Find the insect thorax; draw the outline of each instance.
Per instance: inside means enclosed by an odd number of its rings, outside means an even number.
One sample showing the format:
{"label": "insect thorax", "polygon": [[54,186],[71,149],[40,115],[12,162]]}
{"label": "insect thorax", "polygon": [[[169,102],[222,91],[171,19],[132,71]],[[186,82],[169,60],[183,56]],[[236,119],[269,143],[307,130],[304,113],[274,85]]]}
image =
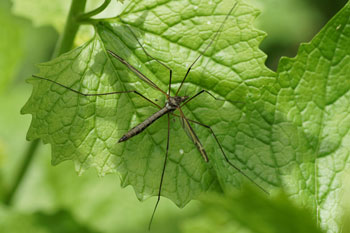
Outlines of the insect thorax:
{"label": "insect thorax", "polygon": [[181,104],[188,99],[188,96],[179,97],[181,96],[179,96],[171,97],[171,95],[166,103],[166,108],[173,110],[174,110],[179,107],[180,107]]}

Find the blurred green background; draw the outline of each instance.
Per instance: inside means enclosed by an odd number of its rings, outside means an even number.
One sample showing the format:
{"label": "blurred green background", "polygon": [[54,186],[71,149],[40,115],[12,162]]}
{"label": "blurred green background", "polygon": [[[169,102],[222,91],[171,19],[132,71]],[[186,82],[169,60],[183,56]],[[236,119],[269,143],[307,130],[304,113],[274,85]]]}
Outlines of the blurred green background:
{"label": "blurred green background", "polygon": [[[74,165],[69,161],[53,168],[50,163],[50,145],[41,145],[38,152],[32,161],[10,204],[5,204],[6,196],[13,186],[24,159],[29,143],[24,139],[31,120],[30,115],[20,115],[20,110],[30,95],[33,87],[25,83],[25,79],[38,71],[34,64],[50,60],[59,35],[62,31],[71,0],[56,0],[52,1],[38,0],[0,0],[0,171],[0,207],[0,232],[147,232],[147,225],[155,203],[155,198],[150,198],[142,204],[138,201],[131,187],[121,189],[116,174],[99,178],[92,169],[79,178],[74,171]],[[268,34],[260,48],[269,56],[266,63],[269,68],[276,70],[280,56],[295,56],[300,43],[309,41],[322,27],[346,2],[345,0],[334,1],[330,0],[246,0],[262,11],[255,23],[256,27]],[[153,225],[152,232],[181,232],[185,229],[196,229],[197,220],[192,221],[200,207],[198,202],[193,202],[183,209],[179,209],[167,199],[162,200]],[[76,45],[81,44],[91,36],[91,29],[83,26],[76,39]],[[121,7],[113,0],[103,16],[114,16]],[[88,8],[93,9],[104,1],[88,0]]]}

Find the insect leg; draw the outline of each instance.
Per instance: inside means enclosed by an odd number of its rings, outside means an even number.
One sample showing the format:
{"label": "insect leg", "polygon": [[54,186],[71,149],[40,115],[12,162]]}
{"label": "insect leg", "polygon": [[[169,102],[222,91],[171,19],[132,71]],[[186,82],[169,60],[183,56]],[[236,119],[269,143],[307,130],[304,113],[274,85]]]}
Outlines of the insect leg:
{"label": "insect leg", "polygon": [[83,93],[81,92],[64,85],[53,80],[35,75],[32,75],[32,77],[47,81],[48,81],[60,86],[69,90],[80,95],[87,96],[101,96],[117,94],[130,93],[134,93],[142,97],[143,98],[156,106],[161,109],[161,107],[160,106],[138,92],[134,90],[128,91],[123,91],[113,92],[103,93],[89,94]]}
{"label": "insect leg", "polygon": [[219,28],[215,33],[213,37],[209,43],[206,47],[194,61],[190,66],[187,71],[184,78],[183,79],[176,93],[176,97],[177,96],[190,71],[194,65],[205,53],[213,43],[218,35],[219,33],[222,29],[229,16],[233,11],[237,5],[238,2],[236,2],[230,10],[226,16],[224,20],[221,24]]}
{"label": "insect leg", "polygon": [[166,166],[167,162],[169,146],[170,136],[170,115],[168,112],[168,131],[167,138],[166,153],[163,166],[163,170],[162,171],[160,183],[158,192],[158,196],[157,201],[152,214],[149,224],[149,230],[150,230],[153,219],[157,208],[160,201],[161,193],[163,182]]}
{"label": "insect leg", "polygon": [[200,125],[210,130],[211,133],[214,137],[220,149],[225,160],[229,165],[235,169],[250,181],[258,187],[264,192],[269,195],[269,194],[270,193],[257,183],[240,169],[231,162],[230,161],[224,151],[216,135],[210,126],[204,124],[190,119],[185,118],[185,117],[174,114],[171,114],[178,117],[182,117],[193,123]]}
{"label": "insect leg", "polygon": [[169,70],[169,86],[168,95],[170,95],[171,86],[172,78],[172,72],[173,72],[171,68],[162,62],[155,58],[146,51],[146,50],[140,42],[135,34],[131,28],[127,25],[127,27],[130,31],[133,36],[136,40],[139,45],[147,56],[153,60],[154,60],[164,67]]}
{"label": "insect leg", "polygon": [[216,98],[215,96],[206,90],[202,90],[195,95],[190,98],[181,105],[181,107],[185,105],[192,100],[198,96],[203,93],[206,93],[212,97],[216,100],[225,101],[222,99]]}

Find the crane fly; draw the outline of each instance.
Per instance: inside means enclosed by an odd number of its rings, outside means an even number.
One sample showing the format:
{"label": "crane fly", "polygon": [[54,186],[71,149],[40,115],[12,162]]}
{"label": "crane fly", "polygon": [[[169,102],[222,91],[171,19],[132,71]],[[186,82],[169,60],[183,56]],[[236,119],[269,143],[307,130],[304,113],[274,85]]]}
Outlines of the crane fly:
{"label": "crane fly", "polygon": [[[218,29],[214,34],[210,42],[200,54],[192,63],[189,67],[176,92],[175,96],[171,96],[172,70],[171,68],[162,62],[150,55],[142,45],[133,31],[128,25],[127,27],[145,54],[151,59],[157,62],[169,71],[169,85],[167,93],[164,91],[137,69],[113,51],[107,49],[107,52],[113,57],[123,64],[132,72],[151,87],[162,93],[166,98],[165,106],[161,107],[156,103],[135,90],[92,94],[83,93],[55,81],[50,79],[34,75],[33,77],[51,82],[78,94],[85,96],[100,96],[129,93],[133,93],[141,97],[158,108],[159,110],[145,120],[134,127],[126,133],[119,139],[118,143],[125,142],[143,131],[162,116],[167,115],[168,122],[167,127],[167,138],[166,149],[157,197],[158,197],[150,220],[149,229],[160,201],[161,194],[168,156],[170,137],[170,116],[174,116],[180,119],[183,128],[198,150],[205,162],[209,162],[209,159],[204,147],[192,127],[191,123],[201,126],[208,129],[214,138],[225,160],[229,165],[240,173],[267,194],[268,192],[229,160],[222,147],[216,135],[211,127],[200,122],[186,118],[184,113],[181,108],[200,95],[205,93],[217,100],[220,100],[206,90],[202,90],[190,97],[188,96],[180,96],[178,95],[193,66],[205,53],[213,43],[222,29],[225,23],[237,5],[237,3],[235,3],[228,13]],[[177,110],[179,114],[174,113]]]}

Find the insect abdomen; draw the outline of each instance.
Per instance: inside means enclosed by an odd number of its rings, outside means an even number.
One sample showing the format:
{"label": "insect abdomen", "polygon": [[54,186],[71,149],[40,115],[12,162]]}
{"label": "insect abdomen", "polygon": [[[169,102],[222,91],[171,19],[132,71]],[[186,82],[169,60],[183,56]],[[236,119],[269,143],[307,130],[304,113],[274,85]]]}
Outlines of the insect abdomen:
{"label": "insect abdomen", "polygon": [[155,113],[144,121],[138,125],[134,127],[120,138],[118,142],[118,143],[123,142],[140,133],[144,130],[155,121],[165,114],[174,110],[170,109],[167,109],[169,108],[165,107]]}

